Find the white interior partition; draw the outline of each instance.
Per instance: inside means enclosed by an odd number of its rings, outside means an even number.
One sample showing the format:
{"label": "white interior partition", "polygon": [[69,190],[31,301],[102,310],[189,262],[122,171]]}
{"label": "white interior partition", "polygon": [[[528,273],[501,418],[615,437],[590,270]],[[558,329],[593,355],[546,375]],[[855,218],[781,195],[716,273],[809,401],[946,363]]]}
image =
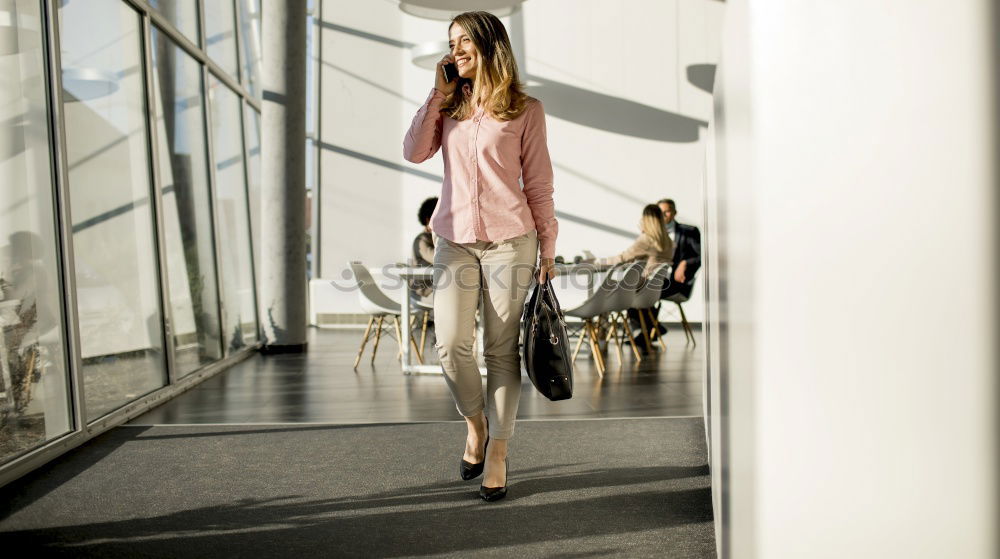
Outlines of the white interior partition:
{"label": "white interior partition", "polygon": [[987,558],[996,557],[997,493],[996,269],[998,249],[995,233],[996,171],[994,15],[989,1],[904,0],[819,2],[733,0],[728,3],[717,110],[717,180],[708,188],[710,245],[710,364],[712,388],[713,471],[722,557],[828,557]]}

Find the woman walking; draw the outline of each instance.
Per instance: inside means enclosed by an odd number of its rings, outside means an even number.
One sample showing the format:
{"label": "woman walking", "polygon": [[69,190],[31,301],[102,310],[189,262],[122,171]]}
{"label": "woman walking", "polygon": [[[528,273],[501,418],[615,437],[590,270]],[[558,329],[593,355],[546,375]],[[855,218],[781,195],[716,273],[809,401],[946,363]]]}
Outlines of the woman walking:
{"label": "woman walking", "polygon": [[[467,421],[468,433],[459,471],[463,479],[474,479],[485,472],[479,495],[486,501],[495,501],[507,495],[507,444],[513,433],[520,391],[519,328],[524,301],[536,272],[538,283],[554,278],[554,253],[558,226],[554,214],[552,168],[548,152],[542,103],[524,94],[507,32],[498,18],[486,12],[466,12],[455,17],[448,28],[450,52],[437,63],[434,86],[423,106],[419,109],[404,140],[404,158],[418,164],[443,149],[444,177],[440,198],[430,223],[435,236],[434,273],[434,313],[438,355],[458,411]],[[488,373],[485,397],[473,347],[476,311],[481,297],[484,332],[483,353]],[[452,63],[458,76],[447,82],[442,67]]]}

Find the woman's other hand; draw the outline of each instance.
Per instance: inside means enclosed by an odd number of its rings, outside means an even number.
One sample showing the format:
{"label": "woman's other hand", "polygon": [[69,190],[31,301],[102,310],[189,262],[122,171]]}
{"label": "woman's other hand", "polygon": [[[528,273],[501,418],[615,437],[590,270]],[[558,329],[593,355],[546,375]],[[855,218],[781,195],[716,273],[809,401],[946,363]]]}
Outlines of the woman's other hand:
{"label": "woman's other hand", "polygon": [[435,89],[436,89],[446,95],[450,94],[456,89],[458,81],[457,79],[450,82],[445,81],[443,66],[447,64],[454,64],[454,58],[451,54],[447,54],[437,63],[435,77]]}
{"label": "woman's other hand", "polygon": [[554,259],[550,258],[540,258],[538,281],[540,284],[544,283],[548,280],[554,278],[556,274]]}

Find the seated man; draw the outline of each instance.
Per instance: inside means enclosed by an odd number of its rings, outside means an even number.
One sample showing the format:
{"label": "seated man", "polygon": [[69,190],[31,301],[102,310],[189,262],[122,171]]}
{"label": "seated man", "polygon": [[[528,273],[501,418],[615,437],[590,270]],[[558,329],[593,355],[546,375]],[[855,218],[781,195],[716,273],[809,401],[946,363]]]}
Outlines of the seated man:
{"label": "seated man", "polygon": [[[429,223],[438,201],[438,197],[432,197],[425,200],[421,205],[418,211],[418,219],[423,227],[423,231],[416,236],[413,242],[413,258],[415,266],[432,266],[434,258],[434,239]],[[421,297],[426,297],[432,294],[432,280],[420,280],[411,280],[411,288],[415,294]]]}
{"label": "seated man", "polygon": [[673,256],[673,275],[669,284],[665,285],[661,295],[661,299],[665,298],[676,293],[681,293],[686,297],[690,297],[693,286],[693,279],[701,264],[701,249],[700,232],[697,227],[679,223],[675,220],[676,212],[676,205],[672,199],[662,199],[657,202],[663,212],[664,219],[669,236],[674,243],[675,249]]}
{"label": "seated man", "polygon": [[[669,282],[665,283],[659,298],[663,299],[679,293],[685,297],[690,297],[694,283],[694,276],[701,264],[701,251],[700,232],[697,227],[679,223],[675,219],[676,213],[676,203],[671,199],[664,198],[656,202],[662,211],[667,233],[674,246],[672,262],[673,272]],[[637,312],[630,310],[629,314],[631,326],[635,332],[641,328]],[[650,309],[658,322],[658,314],[661,304]],[[660,334],[665,334],[666,328],[660,325],[658,330]]]}

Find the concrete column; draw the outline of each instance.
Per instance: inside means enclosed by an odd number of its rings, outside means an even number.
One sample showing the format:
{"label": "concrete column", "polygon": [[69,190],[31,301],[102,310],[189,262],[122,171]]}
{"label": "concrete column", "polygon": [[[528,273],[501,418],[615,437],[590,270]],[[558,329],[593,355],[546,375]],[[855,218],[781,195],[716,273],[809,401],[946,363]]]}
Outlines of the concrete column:
{"label": "concrete column", "polygon": [[307,342],[307,310],[305,256],[305,180],[306,46],[306,0],[263,1],[262,12],[263,77],[261,187],[261,274],[259,290],[259,302],[265,352],[305,351]]}

